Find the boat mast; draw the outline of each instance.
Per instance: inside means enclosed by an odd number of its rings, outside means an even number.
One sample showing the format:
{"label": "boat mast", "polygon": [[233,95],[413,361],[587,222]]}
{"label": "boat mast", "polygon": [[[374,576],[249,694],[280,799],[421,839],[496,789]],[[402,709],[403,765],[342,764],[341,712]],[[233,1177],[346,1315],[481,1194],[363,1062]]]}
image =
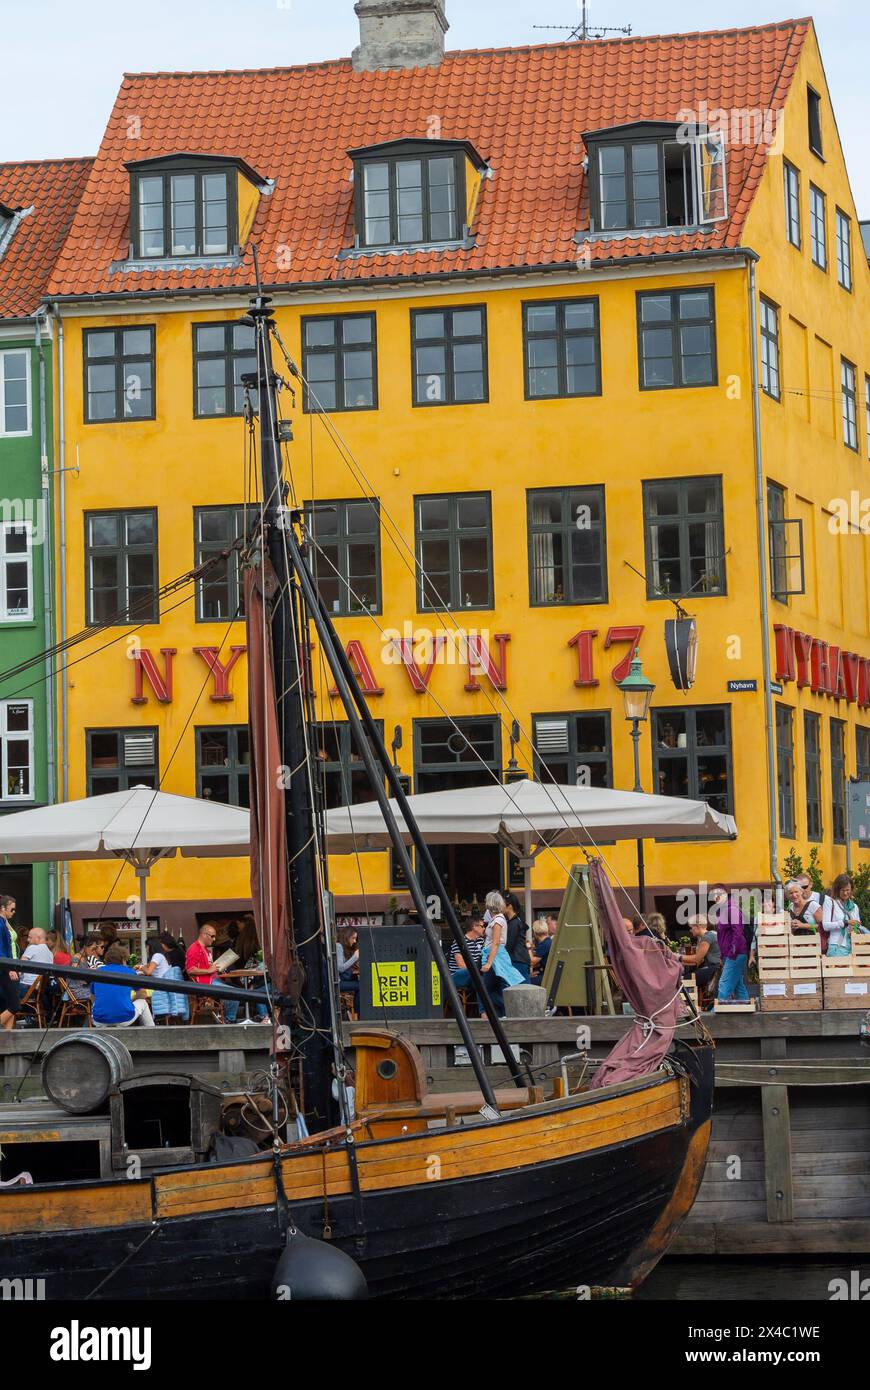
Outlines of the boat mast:
{"label": "boat mast", "polygon": [[[377,764],[354,698],[355,681],[332,621],[323,608],[294,530],[295,517],[284,505],[280,447],[282,440],[277,413],[277,376],[272,368],[271,341],[273,318],[269,299],[259,293],[249,313],[249,321],[256,325],[262,474],[270,554],[280,587],[280,601],[275,608],[272,639],[276,678],[280,681],[283,755],[291,770],[290,793],[286,798],[288,855],[291,862],[291,899],[294,923],[298,922],[297,912],[317,912],[315,867],[314,810],[305,773],[307,754],[304,721],[304,696],[300,668],[300,652],[311,619],[346,714],[350,730],[386,824],[441,981],[450,1011],[456,1020],[489,1114],[498,1115],[496,1098],[461,1003],[437,933],[429,917],[427,904],[384,787],[384,776]],[[309,958],[304,959],[310,1007],[319,1004],[319,1031],[304,1049],[307,1057],[323,1041],[319,1054],[331,1095],[331,1078],[325,1049],[329,1023],[325,985],[327,977],[323,932],[310,930],[307,949],[316,957],[317,978],[311,981]],[[467,946],[457,926],[459,949],[467,953]],[[511,1066],[516,1082],[520,1084],[518,1068]],[[303,923],[318,920],[314,915],[302,918]],[[514,1060],[502,1034],[507,1057]],[[319,1071],[315,1080],[324,1084]],[[298,801],[292,795],[295,785]]]}
{"label": "boat mast", "polygon": [[[278,720],[285,777],[284,795],[290,911],[294,959],[302,969],[301,1004],[291,1021],[308,1036],[301,1048],[305,1111],[312,1131],[330,1127],[336,1114],[332,1090],[332,1026],[313,828],[316,814],[307,767],[308,759],[304,702],[305,679],[301,663],[308,630],[289,556],[284,533],[287,517],[281,455],[282,438],[277,405],[278,377],[272,365],[270,300],[259,292],[247,314],[256,331],[257,371],[254,384],[258,389],[261,482],[268,553],[278,584],[270,625],[276,686],[279,700]],[[279,769],[264,769],[263,776],[278,777]],[[277,983],[282,992],[293,993],[285,980]]]}

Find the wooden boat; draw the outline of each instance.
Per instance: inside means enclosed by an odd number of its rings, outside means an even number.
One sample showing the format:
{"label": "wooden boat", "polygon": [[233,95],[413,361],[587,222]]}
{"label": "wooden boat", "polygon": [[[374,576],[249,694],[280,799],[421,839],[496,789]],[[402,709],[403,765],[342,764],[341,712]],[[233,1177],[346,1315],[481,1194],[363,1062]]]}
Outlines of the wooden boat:
{"label": "wooden boat", "polygon": [[[329,1226],[333,1243],[359,1263],[374,1296],[447,1298],[471,1294],[501,1296],[585,1285],[636,1286],[660,1258],[691,1206],[701,1181],[709,1136],[713,1081],[711,1046],[678,1044],[675,1065],[636,1082],[541,1102],[515,1091],[522,1104],[497,1120],[458,1125],[463,1104],[480,1108],[481,1096],[379,1101],[371,1092],[349,1142],[343,1128],[241,1163],[180,1167],[131,1180],[51,1184],[0,1191],[0,1230],[5,1268],[21,1279],[44,1278],[48,1299],[81,1298],[96,1291],[106,1298],[267,1297],[289,1226],[318,1239]],[[369,1033],[356,1038],[360,1095],[384,1058],[408,1063],[399,1075],[420,1074],[417,1049],[401,1038]],[[0,1116],[0,1136],[9,1132],[9,1120]],[[511,1092],[496,1096],[503,1106],[512,1101]]]}
{"label": "wooden boat", "polygon": [[[125,1080],[114,1088],[107,1115],[93,1117],[94,1135],[112,1157],[112,1171],[84,1181],[55,1181],[50,1165],[37,1185],[0,1189],[0,1227],[5,1267],[19,1279],[45,1279],[46,1298],[266,1297],[298,1235],[316,1238],[318,1249],[344,1252],[362,1271],[371,1294],[386,1297],[504,1296],[575,1285],[636,1285],[656,1263],[691,1206],[702,1176],[709,1137],[713,1087],[712,1045],[703,1037],[676,1044],[630,1080],[565,1095],[558,1079],[549,1095],[526,1083],[490,1002],[485,1007],[516,1084],[507,1092],[494,1093],[461,1006],[384,784],[394,791],[423,869],[435,873],[385,748],[310,574],[297,533],[299,518],[286,513],[282,446],[289,433],[279,420],[271,311],[260,295],[249,315],[257,330],[258,370],[247,385],[258,390],[264,524],[259,534],[259,579],[249,571],[246,598],[251,676],[252,815],[252,889],[268,970],[280,993],[269,1000],[303,1067],[284,1081],[299,1096],[310,1136],[240,1161],[205,1162],[206,1134],[187,1141],[198,1161],[167,1163],[158,1150],[127,1170],[123,1126]],[[479,1087],[467,1096],[429,1095],[418,1050],[391,1031],[364,1027],[354,1036],[356,1107],[348,1107],[330,926],[316,869],[322,818],[307,776],[294,776],[276,804],[274,766],[305,767],[308,702],[304,649],[295,636],[310,622],[336,683],[359,753],[386,821]],[[29,1107],[26,1134],[14,1107],[0,1107],[0,1144],[63,1144],[71,1139],[65,1112]],[[445,892],[446,918],[481,998],[489,999]],[[195,992],[202,987],[164,982],[168,990]],[[283,717],[278,728],[274,680],[278,682]],[[336,1082],[343,1123],[338,1124],[332,1088]]]}

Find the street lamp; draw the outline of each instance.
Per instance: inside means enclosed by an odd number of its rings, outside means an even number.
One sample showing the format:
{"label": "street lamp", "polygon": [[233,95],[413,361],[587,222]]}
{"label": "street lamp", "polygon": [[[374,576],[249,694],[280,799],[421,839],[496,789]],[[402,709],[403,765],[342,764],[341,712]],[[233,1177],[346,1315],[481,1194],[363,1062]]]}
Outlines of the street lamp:
{"label": "street lamp", "polygon": [[[619,685],[624,701],[625,719],[632,724],[632,737],[634,749],[634,792],[643,793],[640,777],[639,753],[640,725],[648,719],[652,696],[656,686],[644,676],[638,650],[636,649],[630,667],[629,673]],[[641,838],[637,841],[639,910],[643,913],[645,896],[645,879],[643,842]]]}

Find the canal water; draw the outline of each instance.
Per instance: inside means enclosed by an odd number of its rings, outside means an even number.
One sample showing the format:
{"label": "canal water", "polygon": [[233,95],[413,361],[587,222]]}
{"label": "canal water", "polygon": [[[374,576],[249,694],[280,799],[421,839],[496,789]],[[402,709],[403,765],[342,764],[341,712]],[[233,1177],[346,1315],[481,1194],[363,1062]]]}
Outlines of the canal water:
{"label": "canal water", "polygon": [[[870,1255],[845,1254],[839,1259],[791,1261],[768,1258],[726,1260],[664,1259],[634,1297],[640,1301],[692,1301],[700,1303],[734,1300],[759,1301],[830,1301],[835,1292],[843,1293],[843,1287],[857,1287],[863,1279],[868,1281],[865,1287],[870,1297]],[[858,1280],[852,1278],[852,1271],[857,1271]]]}

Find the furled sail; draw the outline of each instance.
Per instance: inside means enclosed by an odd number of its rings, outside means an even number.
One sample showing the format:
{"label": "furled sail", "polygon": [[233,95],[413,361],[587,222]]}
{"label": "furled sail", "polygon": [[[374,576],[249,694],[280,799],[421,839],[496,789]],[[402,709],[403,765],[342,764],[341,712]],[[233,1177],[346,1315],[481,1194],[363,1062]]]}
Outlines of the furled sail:
{"label": "furled sail", "polygon": [[596,861],[592,866],[590,875],[598,906],[600,930],[619,986],[635,1013],[633,1025],[612,1050],[590,1084],[594,1088],[638,1078],[656,1070],[671,1046],[680,1009],[682,967],[666,945],[644,936],[637,937],[626,927],[612,888],[602,864]]}
{"label": "furled sail", "polygon": [[267,971],[278,993],[287,991],[291,960],[291,927],[289,916],[285,814],[280,735],[278,730],[274,670],[268,608],[263,586],[276,579],[267,558],[263,557],[265,568],[252,564],[245,567],[245,607],[247,636],[250,742],[251,888],[255,919]]}

